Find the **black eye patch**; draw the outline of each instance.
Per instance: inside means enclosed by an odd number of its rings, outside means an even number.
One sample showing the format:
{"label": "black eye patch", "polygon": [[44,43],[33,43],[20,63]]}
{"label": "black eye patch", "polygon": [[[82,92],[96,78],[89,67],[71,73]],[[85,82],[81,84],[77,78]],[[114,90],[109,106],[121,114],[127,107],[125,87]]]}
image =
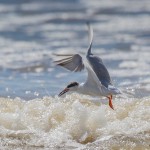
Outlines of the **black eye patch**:
{"label": "black eye patch", "polygon": [[71,83],[66,87],[68,88],[76,86],[78,86],[78,83],[77,82],[73,82]]}

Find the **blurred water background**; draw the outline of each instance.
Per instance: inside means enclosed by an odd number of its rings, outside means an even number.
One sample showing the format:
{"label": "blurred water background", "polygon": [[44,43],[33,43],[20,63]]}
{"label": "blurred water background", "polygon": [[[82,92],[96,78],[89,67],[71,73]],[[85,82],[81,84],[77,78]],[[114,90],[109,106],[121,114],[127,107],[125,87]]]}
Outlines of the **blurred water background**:
{"label": "blurred water background", "polygon": [[[67,143],[68,139],[78,141],[70,146],[61,146],[69,149],[75,147],[84,148],[82,144],[94,141],[101,144],[102,149],[110,147],[115,149],[120,144],[127,143],[125,148],[133,148],[148,149],[150,144],[148,143],[150,135],[150,110],[148,109],[150,105],[149,99],[150,93],[150,1],[148,0],[67,0],[0,0],[0,78],[1,114],[0,118],[1,122],[1,138],[5,137],[5,140],[1,140],[1,144],[6,146],[6,143],[15,146],[21,145],[21,149],[25,145],[42,148],[51,146],[59,149],[61,144]],[[55,101],[59,103],[58,97],[54,98],[69,82],[74,81],[82,82],[85,81],[86,71],[74,74],[54,65],[53,63],[53,53],[86,53],[88,45],[88,38],[86,22],[90,21],[93,27],[94,31],[93,53],[102,58],[108,69],[113,80],[115,86],[119,87],[123,92],[127,94],[126,98],[118,100],[115,104],[118,110],[113,113],[113,118],[110,117],[111,111],[107,106],[103,106],[102,110],[98,110],[99,106],[91,104],[85,105],[81,103],[82,100],[78,96],[74,95],[68,98],[71,102],[67,102],[63,99],[61,104],[55,106]],[[66,130],[71,126],[74,126],[72,119],[70,125],[66,123],[59,114],[66,114],[62,108],[67,110],[67,113],[75,113],[80,108],[80,114],[75,114],[76,121],[80,126],[75,126],[73,131]],[[48,116],[53,123],[46,122],[44,125],[38,122],[42,118],[41,114],[44,116],[42,122]],[[98,119],[101,114],[103,114],[103,110],[105,111],[107,118],[103,118]],[[97,144],[87,146],[93,149],[100,148]],[[87,129],[87,125],[92,124],[94,118],[99,121],[92,125]],[[31,100],[37,98],[40,100],[34,100],[30,103],[26,103],[24,100]],[[112,127],[104,125],[105,119],[108,124],[112,124]],[[86,131],[81,135],[78,129]],[[42,113],[47,110],[45,113],[50,113],[52,117]],[[118,121],[122,121],[122,125],[118,127]],[[117,143],[119,139],[123,140],[123,142]],[[89,114],[88,118],[82,114]],[[86,123],[85,119],[92,119]],[[45,100],[43,96],[50,97]],[[55,108],[55,111],[49,112],[49,111]],[[18,126],[18,117],[20,124],[22,125]],[[22,117],[28,119],[22,121]],[[23,139],[19,144],[19,138]],[[111,141],[115,146],[111,147]],[[107,143],[108,138],[112,140]],[[36,146],[37,141],[41,141]],[[125,107],[121,106],[123,102]],[[126,132],[129,132],[126,138]],[[32,138],[32,144],[29,142]],[[102,144],[103,140],[107,141]],[[57,135],[60,139],[56,139]],[[119,129],[119,132],[114,131]],[[106,130],[109,131],[106,135]]]}
{"label": "blurred water background", "polygon": [[85,73],[75,74],[66,71],[66,70],[53,66],[52,61],[52,53],[77,52],[86,53],[88,45],[88,37],[87,33],[86,22],[90,21],[94,29],[94,37],[93,52],[102,58],[108,69],[116,86],[138,90],[138,96],[145,96],[149,94],[150,77],[150,54],[149,50],[150,46],[150,2],[147,0],[142,1],[119,0],[114,1],[106,0],[97,1],[71,0],[56,1],[52,0],[46,0],[42,1],[34,0],[9,0],[5,1],[1,0],[0,3],[0,95],[4,97],[20,97],[25,99],[29,99],[38,97],[42,97],[46,95],[55,95],[69,82],[76,80],[80,82],[84,81],[85,77]]}

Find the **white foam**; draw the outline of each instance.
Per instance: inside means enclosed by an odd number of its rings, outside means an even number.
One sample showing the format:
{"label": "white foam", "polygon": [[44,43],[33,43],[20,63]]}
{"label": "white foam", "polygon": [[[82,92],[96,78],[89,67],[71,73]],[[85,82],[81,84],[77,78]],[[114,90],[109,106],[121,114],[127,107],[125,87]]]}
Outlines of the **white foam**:
{"label": "white foam", "polygon": [[[131,136],[143,133],[147,136],[143,137],[145,143],[149,135],[150,127],[150,108],[149,110],[150,103],[149,98],[137,99],[121,98],[123,99],[115,98],[114,103],[115,110],[111,110],[108,105],[104,104],[100,105],[92,102],[90,97],[77,94],[71,94],[63,98],[53,97],[45,97],[42,99],[36,99],[29,101],[24,101],[18,98],[12,99],[0,98],[0,138],[3,138],[0,143],[6,143],[10,146],[14,145],[18,146],[18,143],[23,143],[23,146],[30,147],[43,147],[47,148],[60,146],[68,148],[67,147],[85,148],[86,145],[82,147],[82,143],[83,144],[90,143],[94,141],[98,143],[103,141],[108,142],[111,138],[111,142],[115,141],[118,136],[120,137]],[[123,143],[122,139],[120,139],[120,143]],[[8,143],[9,139],[12,143]],[[134,145],[138,145],[135,141]],[[92,145],[87,144],[87,147]],[[134,136],[135,140],[136,141],[136,136]],[[142,136],[137,136],[139,138]]]}

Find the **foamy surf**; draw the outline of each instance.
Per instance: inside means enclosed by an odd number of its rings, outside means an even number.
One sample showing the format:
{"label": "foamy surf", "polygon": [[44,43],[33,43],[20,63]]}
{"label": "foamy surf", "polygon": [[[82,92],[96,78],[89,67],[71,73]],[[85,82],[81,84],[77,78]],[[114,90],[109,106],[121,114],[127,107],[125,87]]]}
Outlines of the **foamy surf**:
{"label": "foamy surf", "polygon": [[47,149],[51,148],[56,149],[77,149],[121,149],[150,149],[150,99],[148,98],[139,99],[129,98],[115,98],[114,103],[115,111],[111,110],[108,105],[97,103],[93,103],[90,97],[77,94],[71,94],[63,98],[53,97],[45,97],[42,99],[36,99],[28,101],[24,101],[18,98],[12,99],[0,98],[0,149]]}

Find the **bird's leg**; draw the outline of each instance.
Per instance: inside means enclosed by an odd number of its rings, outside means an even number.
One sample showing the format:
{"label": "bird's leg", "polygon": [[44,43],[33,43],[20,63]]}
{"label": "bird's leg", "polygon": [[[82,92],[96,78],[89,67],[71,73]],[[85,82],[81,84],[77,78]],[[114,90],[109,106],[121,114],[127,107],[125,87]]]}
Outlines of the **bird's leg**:
{"label": "bird's leg", "polygon": [[111,95],[107,97],[109,100],[109,105],[114,111],[114,108],[112,102],[112,95]]}

